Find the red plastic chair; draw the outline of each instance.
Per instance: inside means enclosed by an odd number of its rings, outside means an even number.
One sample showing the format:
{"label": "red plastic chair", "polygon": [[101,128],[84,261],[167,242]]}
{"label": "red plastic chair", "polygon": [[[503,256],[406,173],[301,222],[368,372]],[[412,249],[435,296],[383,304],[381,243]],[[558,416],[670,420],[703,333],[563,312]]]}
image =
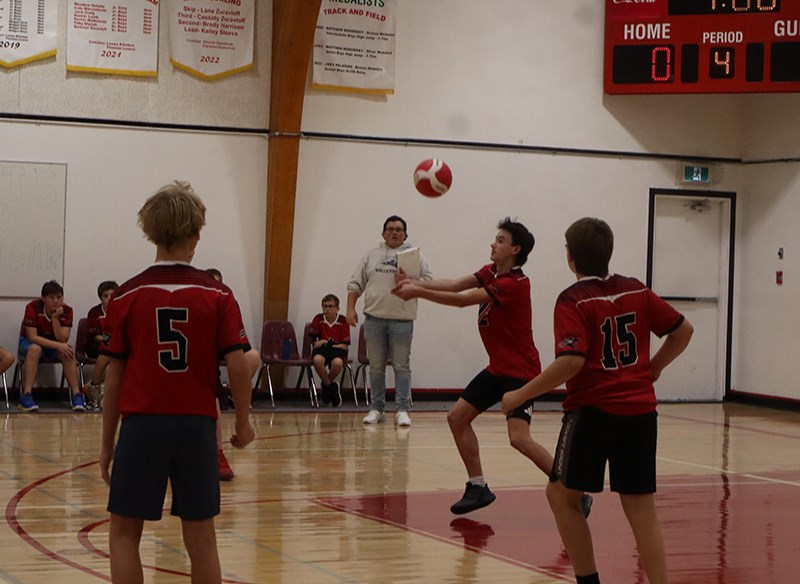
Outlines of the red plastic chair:
{"label": "red plastic chair", "polygon": [[75,349],[75,354],[78,370],[80,387],[83,388],[85,384],[84,371],[84,365],[96,365],[96,359],[90,356],[86,353],[86,349],[88,336],[88,318],[81,318],[78,323],[76,336]]}
{"label": "red plastic chair", "polygon": [[292,322],[271,320],[264,323],[261,340],[261,357],[262,365],[257,378],[255,386],[258,390],[265,371],[268,384],[271,402],[274,408],[274,392],[269,369],[272,365],[295,366],[301,368],[297,385],[298,389],[303,376],[307,374],[309,381],[309,396],[313,407],[320,407],[312,372],[312,362],[310,358],[303,358],[299,352],[296,334]]}

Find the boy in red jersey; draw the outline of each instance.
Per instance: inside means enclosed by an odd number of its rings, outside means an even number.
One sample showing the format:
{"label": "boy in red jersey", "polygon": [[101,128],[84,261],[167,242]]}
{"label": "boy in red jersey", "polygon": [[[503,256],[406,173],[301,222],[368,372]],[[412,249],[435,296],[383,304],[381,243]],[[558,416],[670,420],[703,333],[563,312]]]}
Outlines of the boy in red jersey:
{"label": "boy in red jersey", "polygon": [[85,411],[85,402],[78,383],[77,365],[73,346],[68,343],[73,323],[73,309],[63,301],[63,289],[58,282],[52,280],[44,283],[40,298],[31,302],[26,306],[23,323],[25,335],[20,338],[19,351],[24,356],[23,373],[24,381],[19,400],[19,409],[26,411],[35,411],[39,409],[32,396],[32,388],[41,358],[51,362],[58,360],[62,363],[64,376],[67,381],[72,394],[71,403],[73,411]]}
{"label": "boy in red jersey", "polygon": [[335,294],[327,294],[322,299],[321,304],[323,311],[314,316],[311,323],[310,333],[313,347],[312,354],[312,361],[315,369],[322,382],[322,403],[330,403],[335,407],[341,406],[342,400],[339,385],[335,380],[341,372],[348,357],[350,341],[350,326],[343,315],[339,314],[340,300]]}
{"label": "boy in red jersey", "polygon": [[105,327],[108,304],[113,293],[119,286],[115,281],[105,281],[98,284],[97,293],[101,302],[89,310],[87,317],[87,337],[85,341],[86,355],[96,360],[90,380],[84,388],[84,392],[88,399],[87,404],[87,410],[97,410],[101,406],[103,391],[103,382],[106,369],[110,361],[106,355],[100,355],[99,351],[100,347],[108,338],[108,331]]}
{"label": "boy in red jersey", "polygon": [[[241,449],[254,440],[254,431],[249,421],[250,373],[244,353],[250,349],[236,300],[228,287],[189,265],[205,221],[205,207],[188,183],[175,181],[148,199],[138,214],[139,224],[148,239],[156,245],[156,263],[124,284],[114,293],[107,314],[112,337],[100,351],[111,358],[106,380],[100,465],[102,476],[110,487],[108,509],[111,514],[109,541],[112,582],[142,582],[143,574],[139,545],[145,520],[160,520],[168,480],[172,488],[172,514],[181,517],[183,538],[191,563],[192,582],[222,582],[213,517],[219,513],[220,501],[216,436],[216,372],[220,355],[225,358],[236,406],[236,429],[230,443]],[[114,441],[120,417],[122,422],[115,450]],[[113,473],[108,472],[113,457]]]}
{"label": "boy in red jersey", "polygon": [[[454,280],[400,281],[394,293],[403,299],[422,298],[441,304],[460,307],[478,305],[478,328],[489,359],[489,365],[470,382],[448,414],[448,423],[469,477],[463,498],[451,506],[451,513],[462,514],[490,505],[496,498],[487,485],[482,470],[478,439],[472,427],[473,420],[480,414],[499,402],[506,392],[520,387],[541,371],[538,352],[533,341],[530,279],[521,270],[535,244],[534,237],[524,225],[507,217],[498,224],[498,232],[491,246],[491,262],[476,272]],[[535,464],[545,474],[550,474],[553,459],[547,450],[531,438],[530,429],[533,400],[528,400],[506,413],[510,444]],[[587,515],[590,503],[586,500]]]}
{"label": "boy in red jersey", "polygon": [[[651,584],[668,583],[663,540],[654,502],[656,485],[656,399],[653,384],[664,370],[688,345],[694,329],[687,320],[638,280],[609,273],[608,266],[613,250],[613,233],[605,221],[586,217],[573,223],[566,231],[567,262],[579,281],[562,292],[556,303],[554,319],[556,358],[542,373],[517,390],[506,394],[502,401],[503,412],[510,412],[523,403],[566,382],[567,394],[563,404],[565,413],[547,493],[562,540],[570,557],[578,584],[599,584],[590,530],[579,508],[581,493],[603,491],[606,461],[610,464],[610,489],[617,492],[636,541],[641,563]],[[667,337],[656,353],[650,358],[650,332]]]}

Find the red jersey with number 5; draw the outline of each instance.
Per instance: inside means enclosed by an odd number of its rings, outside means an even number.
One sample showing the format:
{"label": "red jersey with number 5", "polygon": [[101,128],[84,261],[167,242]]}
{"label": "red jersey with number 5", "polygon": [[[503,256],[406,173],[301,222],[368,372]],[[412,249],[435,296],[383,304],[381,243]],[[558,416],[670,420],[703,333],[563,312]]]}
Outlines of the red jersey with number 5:
{"label": "red jersey with number 5", "polygon": [[157,263],[122,285],[113,295],[108,307],[107,326],[111,336],[107,347],[102,347],[101,352],[111,357],[127,360],[120,391],[120,412],[123,417],[136,413],[182,415],[201,415],[216,418],[217,371],[219,359],[229,351],[250,349],[238,305],[230,289],[203,271],[184,263]]}
{"label": "red jersey with number 5", "polygon": [[595,406],[606,412],[619,415],[634,415],[655,411],[656,401],[650,365],[650,332],[661,337],[675,330],[683,321],[684,317],[637,279],[616,275],[611,275],[604,279],[593,277],[583,278],[562,292],[556,303],[554,320],[556,356],[577,355],[585,357],[586,361],[580,372],[567,382],[567,395],[563,404],[565,412],[583,406]]}

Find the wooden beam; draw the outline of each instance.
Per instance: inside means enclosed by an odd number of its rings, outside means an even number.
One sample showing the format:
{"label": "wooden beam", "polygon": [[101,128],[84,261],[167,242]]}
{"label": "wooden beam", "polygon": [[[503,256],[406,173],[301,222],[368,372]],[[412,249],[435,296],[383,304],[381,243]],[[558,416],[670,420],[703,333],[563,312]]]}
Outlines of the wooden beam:
{"label": "wooden beam", "polygon": [[313,48],[313,41],[321,0],[273,0],[273,23],[272,68],[270,99],[270,133],[267,166],[267,199],[264,304],[264,319],[287,320],[288,307],[299,145],[304,95],[308,69]]}

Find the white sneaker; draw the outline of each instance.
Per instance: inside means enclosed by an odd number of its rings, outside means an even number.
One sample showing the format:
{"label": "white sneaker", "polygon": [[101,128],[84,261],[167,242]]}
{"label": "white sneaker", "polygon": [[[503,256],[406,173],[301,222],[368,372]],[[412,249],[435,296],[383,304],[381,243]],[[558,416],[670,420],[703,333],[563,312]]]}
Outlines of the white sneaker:
{"label": "white sneaker", "polygon": [[395,419],[397,426],[402,427],[407,427],[411,426],[411,420],[409,414],[405,409],[397,411]]}
{"label": "white sneaker", "polygon": [[364,418],[363,421],[364,424],[375,424],[380,423],[385,421],[385,417],[383,413],[373,409],[372,408]]}

